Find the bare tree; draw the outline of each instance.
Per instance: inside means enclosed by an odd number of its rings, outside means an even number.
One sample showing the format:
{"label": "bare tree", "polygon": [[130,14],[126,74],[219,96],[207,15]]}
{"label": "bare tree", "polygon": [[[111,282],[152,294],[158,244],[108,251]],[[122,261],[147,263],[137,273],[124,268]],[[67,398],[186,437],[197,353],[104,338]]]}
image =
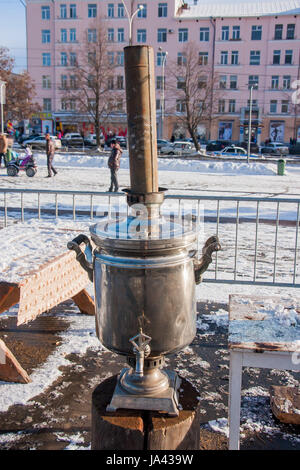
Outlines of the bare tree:
{"label": "bare tree", "polygon": [[10,57],[8,48],[0,47],[0,79],[6,82],[6,104],[4,108],[5,115],[5,119],[13,119],[20,120],[25,118],[29,118],[32,114],[36,113],[41,110],[40,106],[34,101],[36,94],[35,85],[28,73],[24,71],[20,74],[13,73],[14,59]]}
{"label": "bare tree", "polygon": [[199,124],[207,124],[216,111],[215,104],[217,99],[216,92],[217,78],[212,76],[211,71],[207,66],[204,56],[199,55],[199,50],[195,44],[191,42],[178,55],[177,61],[167,65],[167,70],[169,81],[167,88],[168,95],[174,104],[174,97],[176,97],[176,104],[172,108],[172,113],[176,113],[177,119],[188,131],[192,139],[197,150],[201,149],[197,138]]}
{"label": "bare tree", "polygon": [[98,147],[100,144],[101,127],[113,111],[121,107],[120,103],[123,93],[123,83],[116,83],[115,76],[115,71],[116,65],[115,58],[116,52],[110,50],[104,22],[100,19],[97,23],[91,23],[85,32],[85,36],[82,48],[71,68],[68,84],[64,84],[62,88],[65,90],[65,97],[66,101],[75,100],[77,109],[85,113],[94,125]]}

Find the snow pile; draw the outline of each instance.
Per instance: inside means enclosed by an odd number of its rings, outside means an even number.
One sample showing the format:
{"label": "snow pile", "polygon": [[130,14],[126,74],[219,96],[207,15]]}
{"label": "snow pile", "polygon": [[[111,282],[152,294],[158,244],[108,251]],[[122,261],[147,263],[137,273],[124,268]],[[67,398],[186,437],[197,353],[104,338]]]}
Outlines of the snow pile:
{"label": "snow pile", "polygon": [[[163,171],[194,172],[198,172],[206,174],[247,175],[276,175],[277,169],[272,165],[262,163],[252,162],[248,165],[246,162],[204,161],[191,160],[182,158],[175,159],[167,158],[159,158],[158,163],[158,170]],[[58,152],[55,156],[55,166],[60,167],[73,167],[96,168],[107,168],[108,156],[73,155],[70,153],[63,154]],[[124,152],[120,164],[120,169],[129,169],[129,163],[128,152]],[[38,166],[46,166],[46,158],[45,154],[39,153],[35,155]]]}

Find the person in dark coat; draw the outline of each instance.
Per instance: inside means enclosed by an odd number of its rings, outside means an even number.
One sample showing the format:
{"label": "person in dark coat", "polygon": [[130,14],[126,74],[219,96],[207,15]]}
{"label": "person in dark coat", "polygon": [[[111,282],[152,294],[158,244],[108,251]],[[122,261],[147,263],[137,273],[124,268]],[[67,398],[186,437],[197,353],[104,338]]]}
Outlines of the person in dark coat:
{"label": "person in dark coat", "polygon": [[54,143],[50,138],[50,136],[47,132],[46,137],[46,150],[47,158],[48,176],[46,177],[51,177],[53,171],[53,175],[54,177],[57,173],[56,169],[54,168],[52,164],[54,156],[55,151],[55,147]]}
{"label": "person in dark coat", "polygon": [[117,172],[120,166],[120,159],[122,155],[122,150],[120,146],[116,141],[115,139],[112,139],[110,143],[111,148],[111,152],[110,156],[108,160],[108,167],[110,168],[111,174],[111,183],[110,187],[108,191],[113,192],[111,191],[117,192],[119,188],[117,177]]}

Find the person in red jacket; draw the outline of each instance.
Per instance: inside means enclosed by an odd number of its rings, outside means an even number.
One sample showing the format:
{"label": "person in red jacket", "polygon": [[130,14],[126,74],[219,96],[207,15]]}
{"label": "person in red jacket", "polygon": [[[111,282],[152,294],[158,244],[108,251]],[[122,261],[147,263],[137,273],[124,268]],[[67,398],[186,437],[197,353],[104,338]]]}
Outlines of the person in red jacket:
{"label": "person in red jacket", "polygon": [[110,168],[111,174],[111,183],[110,187],[108,191],[113,192],[111,191],[117,192],[119,188],[117,177],[117,172],[120,166],[120,159],[122,155],[122,150],[120,146],[116,141],[114,138],[110,143],[111,148],[112,148],[110,156],[108,160],[108,167]]}

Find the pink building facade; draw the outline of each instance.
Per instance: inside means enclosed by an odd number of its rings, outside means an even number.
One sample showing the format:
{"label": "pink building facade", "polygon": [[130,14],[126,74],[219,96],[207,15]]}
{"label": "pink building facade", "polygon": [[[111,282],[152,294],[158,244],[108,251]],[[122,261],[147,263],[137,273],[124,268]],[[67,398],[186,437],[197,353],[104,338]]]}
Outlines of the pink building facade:
{"label": "pink building facade", "polygon": [[[300,85],[300,0],[267,1],[201,0],[185,3],[180,0],[124,0],[131,14],[135,12],[140,4],[144,8],[135,15],[132,24],[132,43],[152,45],[155,53],[156,69],[158,134],[170,139],[171,135],[188,135],[178,119],[181,107],[176,105],[176,96],[168,94],[168,65],[180,60],[182,52],[188,43],[193,42],[197,47],[200,63],[209,75],[213,73],[216,82],[215,89],[216,93],[213,119],[200,125],[197,133],[204,138],[242,141],[247,139],[248,128],[250,89],[252,85],[252,139],[259,143],[267,139],[287,142],[292,138],[300,139],[300,121],[299,110],[295,100],[295,87]],[[70,73],[72,62],[80,52],[80,48],[85,34],[93,34],[93,24],[97,18],[102,18],[116,66],[116,76],[123,77],[123,48],[129,43],[129,21],[121,0],[27,0],[27,29],[28,71],[36,83],[38,99],[43,111],[40,117],[51,128],[53,122],[53,132],[58,123],[66,130],[82,129],[86,132],[92,130],[87,123],[87,118],[76,111],[76,102],[67,110],[61,82],[71,80]],[[126,130],[126,111],[111,116],[109,127],[117,132]],[[161,124],[161,101],[164,95],[165,101],[163,131]],[[166,83],[166,91],[161,90],[163,75]],[[169,111],[174,100],[174,112]],[[166,62],[163,56],[167,51]]]}

